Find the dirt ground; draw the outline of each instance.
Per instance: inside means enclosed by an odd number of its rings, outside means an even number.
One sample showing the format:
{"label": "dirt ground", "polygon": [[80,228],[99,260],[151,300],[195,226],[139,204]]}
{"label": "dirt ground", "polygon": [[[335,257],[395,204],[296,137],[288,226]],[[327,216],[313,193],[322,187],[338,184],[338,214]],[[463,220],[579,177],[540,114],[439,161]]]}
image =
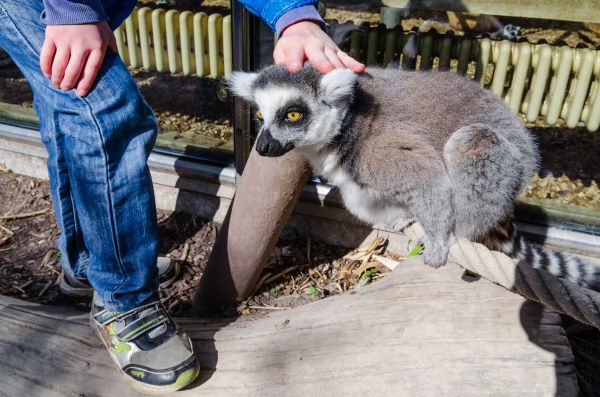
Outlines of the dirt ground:
{"label": "dirt ground", "polygon": [[[0,170],[0,294],[51,305],[72,305],[87,309],[87,301],[79,301],[62,295],[57,287],[60,274],[59,256],[55,243],[59,233],[52,211],[47,182],[14,174],[5,170]],[[372,260],[363,261],[365,255],[356,252],[353,259],[344,258],[348,250],[300,238],[291,231],[285,231],[262,275],[254,295],[237,308],[237,313],[223,313],[240,315],[262,313],[296,306],[365,285],[383,276],[389,269],[379,262]],[[158,215],[160,243],[159,253],[184,261],[182,277],[170,287],[162,291],[163,303],[173,315],[193,316],[190,304],[191,297],[205,266],[220,225],[186,214],[160,211]],[[395,260],[400,258],[386,251],[383,244],[379,244],[369,251]]]}
{"label": "dirt ground", "polygon": [[[48,182],[14,174],[3,168],[0,162],[0,294],[52,305],[78,305],[87,310],[87,302],[81,302],[66,297],[59,292],[58,281],[60,275],[59,254],[55,247],[59,232],[52,210]],[[237,307],[237,314],[264,313],[272,310],[293,307],[363,286],[384,276],[390,270],[385,265],[385,260],[402,260],[392,252],[386,251],[384,241],[377,243],[367,252],[350,252],[346,249],[300,238],[291,230],[286,230],[277,245],[252,297]],[[190,304],[192,294],[206,264],[220,225],[183,213],[158,212],[160,254],[184,261],[182,278],[163,292],[164,304],[173,315],[193,315]],[[371,254],[380,255],[374,260]]]}

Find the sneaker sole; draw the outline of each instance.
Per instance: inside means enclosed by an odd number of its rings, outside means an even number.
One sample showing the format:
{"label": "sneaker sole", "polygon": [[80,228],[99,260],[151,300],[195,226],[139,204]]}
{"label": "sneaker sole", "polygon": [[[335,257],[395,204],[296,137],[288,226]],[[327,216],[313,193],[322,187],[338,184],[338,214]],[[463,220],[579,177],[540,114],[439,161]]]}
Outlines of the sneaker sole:
{"label": "sneaker sole", "polygon": [[64,273],[61,273],[59,285],[59,289],[63,294],[71,297],[88,298],[92,298],[94,292],[93,288],[80,288],[74,287],[67,283],[65,278]]}
{"label": "sneaker sole", "polygon": [[[196,359],[197,367],[186,371],[181,374],[173,384],[162,386],[153,386],[135,381],[121,369],[119,363],[109,354],[121,376],[125,381],[127,383],[139,392],[150,395],[158,395],[170,393],[180,390],[194,382],[200,373],[200,366]],[[110,351],[108,346],[102,337],[98,329],[90,317],[90,325],[91,327],[99,338],[107,351]]]}
{"label": "sneaker sole", "polygon": [[181,275],[181,263],[178,261],[173,261],[174,267],[175,265],[175,270],[172,277],[160,283],[159,286],[161,288],[165,288],[169,286],[178,279]]}

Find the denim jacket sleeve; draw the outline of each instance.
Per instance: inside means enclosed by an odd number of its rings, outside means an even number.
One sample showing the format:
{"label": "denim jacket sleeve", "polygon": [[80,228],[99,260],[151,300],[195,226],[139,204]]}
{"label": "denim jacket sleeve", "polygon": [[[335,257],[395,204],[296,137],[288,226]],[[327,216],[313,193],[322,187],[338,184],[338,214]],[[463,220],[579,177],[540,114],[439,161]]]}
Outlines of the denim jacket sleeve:
{"label": "denim jacket sleeve", "polygon": [[323,21],[316,10],[317,0],[237,0],[241,3],[251,12],[258,16],[274,30],[279,34],[288,26],[295,22],[302,20],[311,20],[323,25]]}

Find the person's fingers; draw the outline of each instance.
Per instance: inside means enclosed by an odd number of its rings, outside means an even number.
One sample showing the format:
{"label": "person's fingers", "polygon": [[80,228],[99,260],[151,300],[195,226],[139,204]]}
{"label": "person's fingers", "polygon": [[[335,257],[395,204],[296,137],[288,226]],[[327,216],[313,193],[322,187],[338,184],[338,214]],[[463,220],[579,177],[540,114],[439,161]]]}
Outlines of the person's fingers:
{"label": "person's fingers", "polygon": [[304,49],[301,47],[293,46],[284,50],[285,56],[285,64],[288,70],[293,73],[298,72],[302,68],[304,61]]}
{"label": "person's fingers", "polygon": [[67,68],[66,68],[62,82],[60,84],[60,88],[65,91],[69,90],[75,87],[81,75],[84,64],[86,60],[88,54],[84,52],[80,51],[72,51],[71,54]]}
{"label": "person's fingers", "polygon": [[43,44],[40,54],[40,67],[44,75],[49,78],[52,72],[52,65],[56,48],[54,41],[52,39],[46,38]]}
{"label": "person's fingers", "polygon": [[85,64],[81,77],[77,86],[77,94],[80,96],[84,96],[88,94],[91,89],[97,75],[102,65],[103,59],[104,59],[105,51],[101,50],[93,50],[89,55]]}
{"label": "person's fingers", "polygon": [[51,77],[51,81],[53,86],[58,88],[63,79],[65,71],[69,61],[70,56],[70,52],[68,47],[57,48],[52,64]]}
{"label": "person's fingers", "polygon": [[286,57],[284,52],[280,45],[277,45],[274,50],[273,55],[274,63],[278,65],[285,64],[286,62]]}
{"label": "person's fingers", "polygon": [[335,67],[329,60],[324,51],[324,47],[314,46],[307,46],[306,51],[306,55],[311,65],[321,72],[326,73],[332,71]]}
{"label": "person's fingers", "polygon": [[328,47],[325,47],[324,52],[331,64],[337,69],[343,68],[345,67],[341,61],[338,57],[336,51]]}
{"label": "person's fingers", "polygon": [[354,72],[359,73],[363,72],[365,69],[365,65],[357,61],[346,53],[340,50],[338,50],[337,55],[340,60],[344,65],[344,66],[353,70]]}

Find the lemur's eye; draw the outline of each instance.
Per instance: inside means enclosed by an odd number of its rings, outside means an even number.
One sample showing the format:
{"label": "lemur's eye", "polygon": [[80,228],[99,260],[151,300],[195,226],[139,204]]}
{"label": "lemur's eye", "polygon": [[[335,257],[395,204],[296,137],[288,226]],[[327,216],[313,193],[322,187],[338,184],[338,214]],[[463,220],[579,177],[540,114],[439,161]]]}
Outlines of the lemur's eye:
{"label": "lemur's eye", "polygon": [[259,120],[263,120],[263,116],[261,111],[257,111],[256,114],[256,115]]}
{"label": "lemur's eye", "polygon": [[296,121],[300,119],[302,117],[302,113],[297,111],[289,111],[286,116],[288,120],[292,121]]}

